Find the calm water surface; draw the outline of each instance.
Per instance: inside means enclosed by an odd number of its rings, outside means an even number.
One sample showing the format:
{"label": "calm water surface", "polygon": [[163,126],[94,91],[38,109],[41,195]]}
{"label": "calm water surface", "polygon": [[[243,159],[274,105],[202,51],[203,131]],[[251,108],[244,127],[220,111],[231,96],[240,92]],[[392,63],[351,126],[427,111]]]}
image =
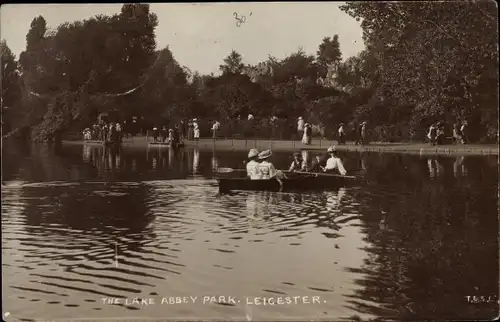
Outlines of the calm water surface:
{"label": "calm water surface", "polygon": [[[6,142],[3,147],[2,174],[2,284],[4,313],[8,312],[7,321],[91,318],[159,318],[259,320],[296,319],[363,320],[376,319],[490,319],[498,314],[499,257],[498,238],[498,157],[438,157],[349,153],[342,154],[347,169],[367,169],[367,183],[362,186],[317,193],[292,194],[288,193],[240,192],[220,196],[212,172],[213,167],[241,168],[246,152],[199,150],[174,151],[153,149],[124,150],[119,153],[107,153],[100,147],[64,146],[20,146]],[[318,296],[321,303],[258,305],[246,304],[256,297],[278,298],[288,296]],[[195,304],[161,304],[162,298],[198,296]],[[203,296],[235,296],[236,303],[203,303]],[[291,153],[274,153],[273,160],[278,169],[288,167]],[[155,304],[143,305],[124,303],[124,298],[154,299]],[[465,297],[474,295],[490,297],[488,303],[469,303]],[[122,298],[121,304],[104,304],[102,298]]]}

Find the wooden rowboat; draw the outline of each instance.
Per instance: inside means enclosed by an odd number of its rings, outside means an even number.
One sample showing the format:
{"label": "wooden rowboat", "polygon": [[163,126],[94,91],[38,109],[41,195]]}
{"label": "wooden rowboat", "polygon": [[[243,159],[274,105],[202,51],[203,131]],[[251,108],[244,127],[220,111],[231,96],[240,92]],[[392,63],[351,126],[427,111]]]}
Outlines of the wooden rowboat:
{"label": "wooden rowboat", "polygon": [[219,185],[219,192],[224,193],[236,190],[273,191],[293,191],[316,190],[323,190],[334,189],[345,186],[357,185],[364,181],[364,177],[360,176],[343,176],[334,174],[312,173],[307,173],[301,172],[299,173],[285,172],[286,178],[280,179],[281,183],[275,178],[267,180],[252,180],[246,177],[232,177],[221,174],[216,178]]}
{"label": "wooden rowboat", "polygon": [[84,143],[85,145],[100,146],[115,148],[117,148],[121,146],[121,144],[120,142],[110,141],[92,140],[85,140]]}
{"label": "wooden rowboat", "polygon": [[98,140],[84,140],[84,144],[87,145],[104,145],[104,141]]}
{"label": "wooden rowboat", "polygon": [[165,148],[171,148],[169,147],[175,148],[179,148],[184,146],[184,143],[182,142],[177,143],[172,145],[171,143],[165,142],[149,142],[148,145],[148,147]]}

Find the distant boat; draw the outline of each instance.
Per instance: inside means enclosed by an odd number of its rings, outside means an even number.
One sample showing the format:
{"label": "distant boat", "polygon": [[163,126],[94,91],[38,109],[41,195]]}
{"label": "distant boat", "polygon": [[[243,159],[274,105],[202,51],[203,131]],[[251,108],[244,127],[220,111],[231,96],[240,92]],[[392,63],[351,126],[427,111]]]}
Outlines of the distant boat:
{"label": "distant boat", "polygon": [[167,148],[171,148],[169,147],[175,148],[179,148],[184,146],[184,144],[183,142],[175,143],[175,144],[168,142],[148,142],[148,147]]}
{"label": "distant boat", "polygon": [[84,145],[98,146],[102,146],[106,147],[113,148],[121,147],[121,142],[110,141],[94,140],[84,140]]}
{"label": "distant boat", "polygon": [[100,140],[84,140],[84,144],[87,145],[104,145],[104,141]]}

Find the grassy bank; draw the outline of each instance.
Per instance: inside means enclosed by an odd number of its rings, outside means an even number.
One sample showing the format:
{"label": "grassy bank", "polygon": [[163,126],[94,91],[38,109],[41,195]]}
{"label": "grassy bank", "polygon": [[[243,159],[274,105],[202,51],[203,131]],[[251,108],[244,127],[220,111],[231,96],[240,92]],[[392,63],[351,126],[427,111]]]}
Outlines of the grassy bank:
{"label": "grassy bank", "polygon": [[[363,146],[355,145],[354,142],[348,142],[344,145],[337,145],[336,141],[326,140],[314,139],[310,145],[305,145],[298,141],[272,140],[274,141],[254,139],[222,139],[218,140],[208,139],[202,139],[197,142],[191,141],[185,142],[187,147],[197,147],[201,149],[236,150],[247,150],[251,148],[290,151],[305,149],[318,151],[327,149],[330,145],[335,144],[339,151],[365,151],[395,153],[437,154],[450,155],[499,155],[499,149],[497,145],[492,144],[448,145],[434,146],[424,143],[372,143]],[[146,137],[125,138],[122,145],[126,148],[143,148],[148,147],[148,141]],[[65,144],[71,144],[84,145],[85,141],[64,141]]]}

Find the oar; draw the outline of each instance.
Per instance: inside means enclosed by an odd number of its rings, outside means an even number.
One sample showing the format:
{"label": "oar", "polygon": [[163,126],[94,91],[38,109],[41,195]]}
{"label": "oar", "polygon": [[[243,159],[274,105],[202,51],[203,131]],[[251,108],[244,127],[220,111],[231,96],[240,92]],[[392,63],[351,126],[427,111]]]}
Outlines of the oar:
{"label": "oar", "polygon": [[355,176],[341,175],[329,173],[315,172],[294,171],[286,171],[286,173],[295,173],[302,174],[315,175],[322,176],[335,177],[339,177],[351,179],[355,179],[359,178]]}
{"label": "oar", "polygon": [[216,171],[217,173],[221,173],[226,174],[224,173],[241,172],[246,171],[246,169],[236,169],[224,167],[219,167],[221,168],[217,168]]}

